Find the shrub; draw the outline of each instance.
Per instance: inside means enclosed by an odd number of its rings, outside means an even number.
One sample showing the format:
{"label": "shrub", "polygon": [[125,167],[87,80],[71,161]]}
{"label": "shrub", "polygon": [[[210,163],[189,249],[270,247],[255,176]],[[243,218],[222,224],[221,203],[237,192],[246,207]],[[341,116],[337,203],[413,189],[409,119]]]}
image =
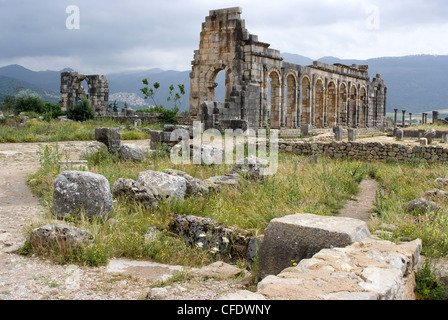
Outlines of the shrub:
{"label": "shrub", "polygon": [[18,113],[30,111],[38,113],[42,113],[44,105],[42,98],[38,94],[33,92],[29,90],[23,90],[14,96],[14,110],[18,115]]}
{"label": "shrub", "polygon": [[43,107],[43,111],[44,119],[48,121],[52,119],[56,119],[58,117],[62,115],[61,107],[59,105],[48,102],[45,102]]}
{"label": "shrub", "polygon": [[95,118],[95,113],[91,103],[86,97],[83,97],[78,103],[76,106],[70,109],[66,112],[68,118],[75,121],[84,121]]}

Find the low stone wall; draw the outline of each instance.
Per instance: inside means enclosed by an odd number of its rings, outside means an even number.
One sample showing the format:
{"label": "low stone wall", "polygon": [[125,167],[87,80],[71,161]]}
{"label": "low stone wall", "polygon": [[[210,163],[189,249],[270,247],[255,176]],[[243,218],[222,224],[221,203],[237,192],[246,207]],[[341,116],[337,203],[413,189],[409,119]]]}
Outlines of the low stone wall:
{"label": "low stone wall", "polygon": [[415,274],[420,264],[420,255],[423,243],[419,239],[412,242],[396,244],[391,242],[372,239],[365,222],[356,219],[336,217],[325,217],[307,214],[298,214],[272,220],[265,231],[259,252],[259,275],[262,279],[258,284],[256,293],[248,295],[246,291],[238,292],[226,298],[236,300],[255,299],[266,300],[415,300]]}
{"label": "low stone wall", "polygon": [[378,142],[365,143],[359,142],[285,142],[279,142],[279,150],[285,152],[290,152],[299,155],[322,155],[329,158],[336,159],[346,159],[366,161],[400,161],[398,162],[422,160],[430,162],[439,162],[446,163],[448,160],[448,149],[438,146],[419,146],[411,147],[399,144],[385,144]]}

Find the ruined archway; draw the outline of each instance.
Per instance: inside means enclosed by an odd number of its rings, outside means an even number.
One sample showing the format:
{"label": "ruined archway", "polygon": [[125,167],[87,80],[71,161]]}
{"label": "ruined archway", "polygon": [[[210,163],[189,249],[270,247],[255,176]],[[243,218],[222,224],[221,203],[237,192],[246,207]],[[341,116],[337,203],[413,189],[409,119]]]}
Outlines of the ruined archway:
{"label": "ruined archway", "polygon": [[[97,115],[108,115],[109,113],[108,103],[109,95],[109,91],[108,82],[104,75],[83,75],[76,72],[63,72],[61,75],[61,109],[65,111],[74,107],[79,100],[86,94],[86,88],[88,92],[87,96],[95,110]],[[80,85],[84,82],[84,86]]]}
{"label": "ruined archway", "polygon": [[315,89],[315,124],[316,128],[323,128],[324,126],[324,105],[325,107],[324,100],[324,87],[323,83],[321,79],[316,80]]}
{"label": "ruined archway", "polygon": [[350,116],[348,120],[348,125],[354,127],[358,126],[357,125],[357,120],[358,108],[357,104],[358,98],[357,89],[355,85],[352,85],[350,91],[350,103],[349,108]]}
{"label": "ruined archway", "polygon": [[347,118],[348,114],[347,105],[348,97],[347,88],[346,86],[343,82],[340,86],[339,93],[339,104],[340,116],[339,123],[343,125],[347,125]]}
{"label": "ruined archway", "polygon": [[327,118],[327,122],[329,127],[333,127],[338,124],[337,115],[337,89],[335,83],[331,81],[328,86],[328,97]]}
{"label": "ruined archway", "polygon": [[362,87],[360,91],[359,104],[359,125],[363,127],[365,127],[366,124],[365,119],[366,109],[365,111],[366,105],[366,98],[367,100],[366,88],[364,87]]}
{"label": "ruined archway", "polygon": [[280,74],[275,70],[270,72],[268,81],[270,85],[269,86],[270,106],[270,115],[271,113],[270,120],[271,120],[270,124],[271,128],[276,128],[274,129],[280,128],[281,124],[281,85]]}
{"label": "ruined archway", "polygon": [[286,127],[291,128],[297,127],[297,107],[298,109],[297,102],[297,82],[295,76],[292,74],[288,74],[286,78],[286,109],[287,107],[286,114],[287,114],[286,119]]}
{"label": "ruined archway", "polygon": [[308,77],[303,77],[302,82],[302,124],[311,124],[311,83]]}

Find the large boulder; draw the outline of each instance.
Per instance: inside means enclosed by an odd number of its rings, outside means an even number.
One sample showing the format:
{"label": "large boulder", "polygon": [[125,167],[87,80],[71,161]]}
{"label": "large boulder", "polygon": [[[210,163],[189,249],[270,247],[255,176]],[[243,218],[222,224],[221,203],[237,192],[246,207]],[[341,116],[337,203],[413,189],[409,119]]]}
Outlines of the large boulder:
{"label": "large boulder", "polygon": [[203,184],[201,180],[193,177],[182,171],[173,169],[163,169],[162,172],[170,175],[182,177],[186,180],[186,196],[189,197],[193,197],[197,195],[204,195],[209,193],[209,191],[208,187],[204,184]]}
{"label": "large boulder", "polygon": [[138,146],[136,145],[128,144],[124,144],[118,149],[118,153],[121,160],[123,160],[142,161],[146,159],[146,154],[144,150]]}
{"label": "large boulder", "polygon": [[184,177],[171,175],[163,172],[148,170],[149,171],[140,172],[137,177],[137,182],[145,186],[151,185],[157,189],[160,194],[162,199],[166,201],[176,201],[180,199],[184,199],[186,195],[187,186],[187,182]]}
{"label": "large boulder", "polygon": [[327,248],[344,247],[371,237],[367,224],[363,221],[350,218],[321,216],[309,214],[296,214],[272,220],[265,230],[264,237],[259,250],[259,272],[260,276],[275,275],[287,267],[291,265],[291,261],[299,262],[304,259],[308,259],[321,250]]}
{"label": "large boulder", "polygon": [[62,173],[57,176],[54,182],[53,203],[53,211],[58,218],[62,218],[68,215],[78,215],[82,211],[89,217],[106,217],[113,210],[113,201],[109,183],[107,179],[101,175],[89,172],[77,171],[73,171],[69,170]]}
{"label": "large boulder", "polygon": [[98,153],[103,152],[101,151],[107,152],[108,150],[107,146],[103,143],[98,141],[92,141],[94,142],[90,142],[80,154],[80,158],[82,159],[86,159],[93,156]]}
{"label": "large boulder", "polygon": [[432,201],[429,201],[423,198],[420,198],[413,200],[405,204],[405,208],[406,207],[408,212],[411,212],[424,213],[428,211],[433,212],[440,210],[441,208],[438,204]]}
{"label": "large boulder", "polygon": [[153,186],[149,184],[143,185],[135,180],[129,179],[120,178],[113,184],[112,191],[113,196],[116,197],[125,196],[138,202],[145,206],[150,207],[155,207],[159,204],[160,196],[159,191]]}
{"label": "large boulder", "polygon": [[93,243],[93,237],[91,233],[85,230],[71,226],[61,225],[49,225],[41,227],[32,230],[29,238],[30,244],[32,248],[47,248],[57,249],[60,251],[85,247]]}

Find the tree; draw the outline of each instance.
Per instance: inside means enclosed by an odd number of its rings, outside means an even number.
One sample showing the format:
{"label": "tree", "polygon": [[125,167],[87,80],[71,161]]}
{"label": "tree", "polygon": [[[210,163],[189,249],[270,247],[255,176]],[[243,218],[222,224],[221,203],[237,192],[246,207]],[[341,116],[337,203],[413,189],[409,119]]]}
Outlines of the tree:
{"label": "tree", "polygon": [[76,106],[70,109],[66,112],[68,118],[75,121],[83,121],[87,120],[92,119],[95,117],[95,112],[90,101],[90,100],[85,97],[82,97],[80,101],[76,104]]}
{"label": "tree", "polygon": [[160,105],[156,102],[155,97],[157,91],[160,87],[160,82],[154,82],[152,86],[153,87],[149,87],[149,82],[146,78],[141,81],[146,86],[139,90],[145,95],[144,98],[146,99],[151,98],[154,103],[154,107],[148,108],[154,112],[159,113],[160,120],[165,123],[176,123],[175,117],[179,111],[178,103],[180,103],[181,96],[185,95],[185,88],[183,84],[178,84],[179,93],[174,93],[175,88],[174,85],[170,85],[169,89],[170,89],[167,99],[167,102],[174,101],[174,105],[173,109],[168,109],[163,107],[163,105]]}
{"label": "tree", "polygon": [[43,113],[44,119],[48,121],[52,119],[56,119],[58,117],[62,115],[61,106],[59,105],[48,102],[45,102],[43,108]]}
{"label": "tree", "polygon": [[39,114],[43,112],[44,103],[41,97],[36,93],[29,90],[23,90],[15,95],[14,100],[14,112],[18,114],[18,113],[25,112],[29,111],[39,113]]}

